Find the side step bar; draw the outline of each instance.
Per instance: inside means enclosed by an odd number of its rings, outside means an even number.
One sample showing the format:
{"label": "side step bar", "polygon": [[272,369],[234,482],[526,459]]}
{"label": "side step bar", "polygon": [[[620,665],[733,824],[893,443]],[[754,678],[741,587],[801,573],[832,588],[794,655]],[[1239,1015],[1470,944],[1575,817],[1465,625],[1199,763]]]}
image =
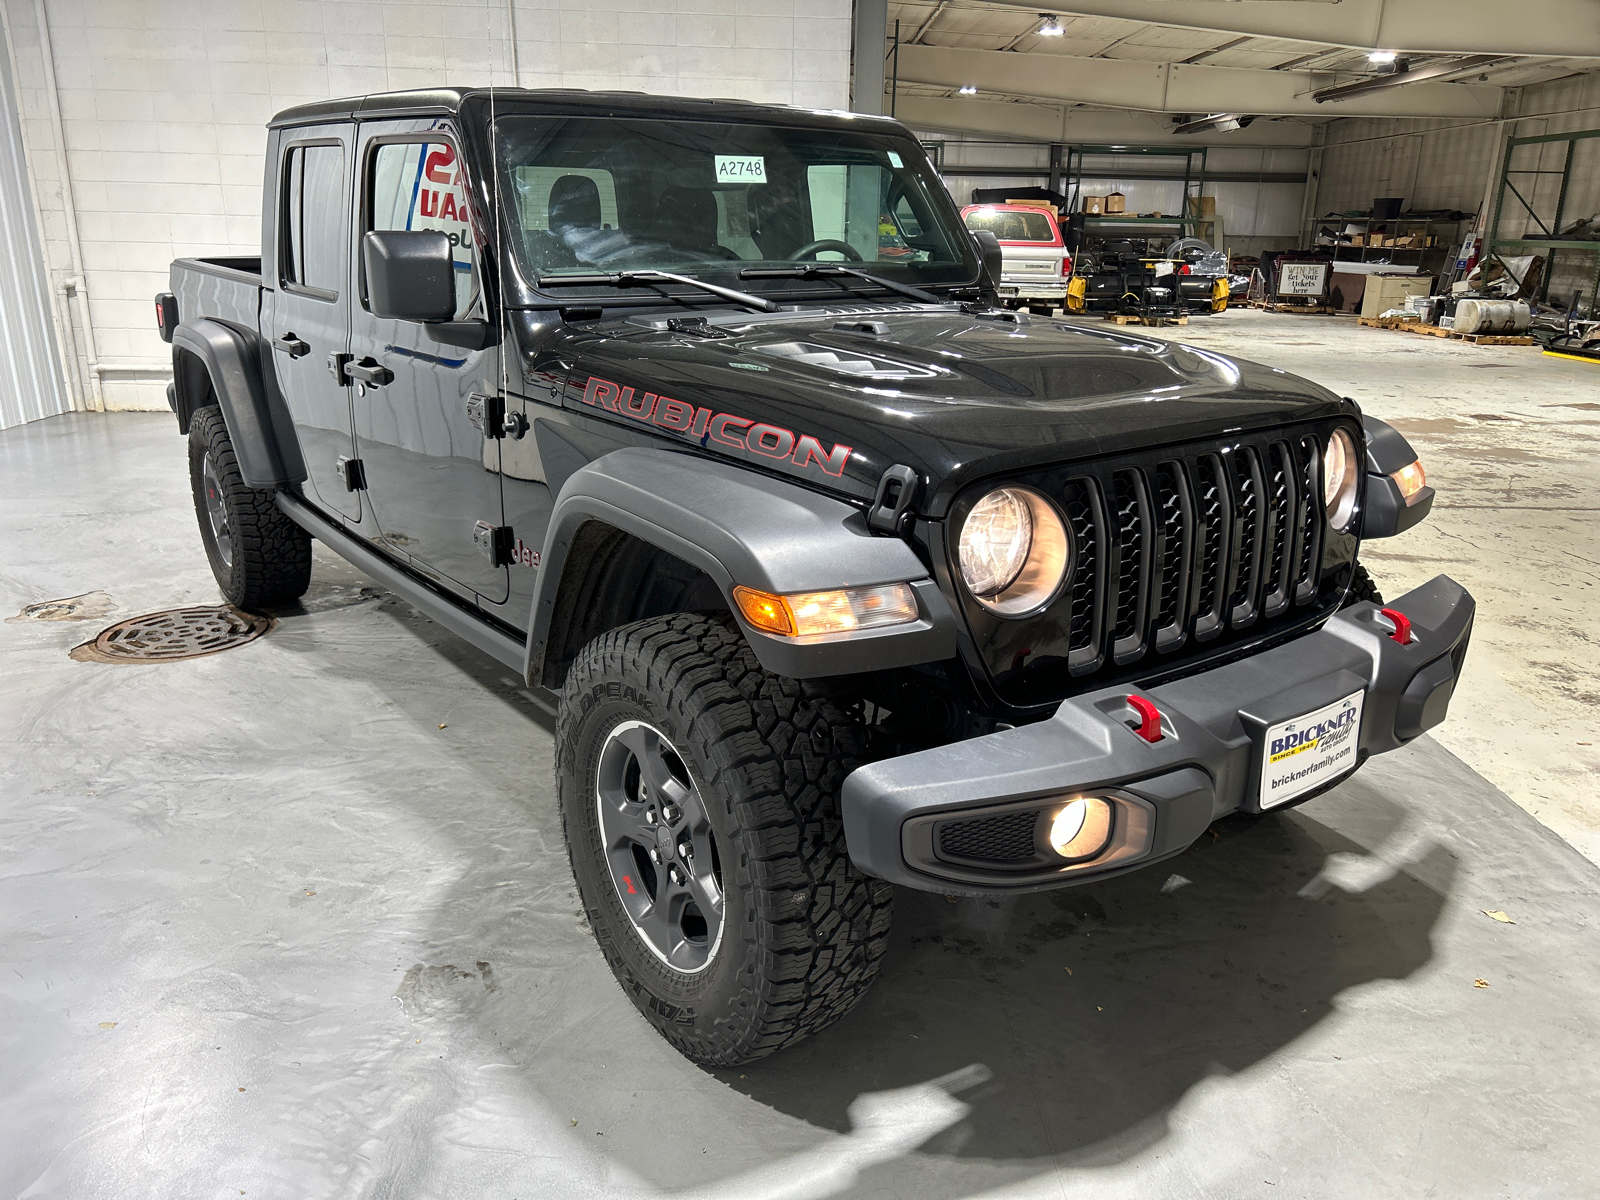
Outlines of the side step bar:
{"label": "side step bar", "polygon": [[526,642],[496,628],[471,609],[373,550],[361,540],[328,520],[298,497],[280,490],[275,497],[279,508],[306,531],[335,550],[342,557],[414,607],[522,676],[526,659]]}

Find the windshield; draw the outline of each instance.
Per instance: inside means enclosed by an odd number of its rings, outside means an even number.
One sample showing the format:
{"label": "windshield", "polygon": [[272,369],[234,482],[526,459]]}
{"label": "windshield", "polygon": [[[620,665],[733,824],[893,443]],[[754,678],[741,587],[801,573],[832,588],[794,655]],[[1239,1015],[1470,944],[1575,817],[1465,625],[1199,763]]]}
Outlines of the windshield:
{"label": "windshield", "polygon": [[498,160],[514,226],[512,245],[527,280],[602,272],[669,271],[757,290],[798,286],[794,281],[762,279],[752,284],[737,283],[740,270],[840,262],[911,285],[970,283],[977,264],[943,189],[916,143],[908,138],[841,130],[657,119],[515,116],[497,120]]}
{"label": "windshield", "polygon": [[967,214],[965,218],[966,227],[971,230],[987,230],[993,232],[1000,241],[1015,241],[1054,242],[1055,237],[1050,220],[1043,212],[1021,212],[1008,210],[978,209]]}

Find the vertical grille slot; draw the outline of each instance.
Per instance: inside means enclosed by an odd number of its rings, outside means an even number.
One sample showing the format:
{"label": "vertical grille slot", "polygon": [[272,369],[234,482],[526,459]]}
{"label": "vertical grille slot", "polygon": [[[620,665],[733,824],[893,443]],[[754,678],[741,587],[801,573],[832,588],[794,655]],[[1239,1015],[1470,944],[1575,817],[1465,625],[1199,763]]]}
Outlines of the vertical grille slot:
{"label": "vertical grille slot", "polygon": [[1241,629],[1253,624],[1259,614],[1259,589],[1263,565],[1264,521],[1264,486],[1260,460],[1253,447],[1239,446],[1231,457],[1230,463],[1235,502],[1234,522],[1235,544],[1229,572],[1228,617],[1233,628]]}
{"label": "vertical grille slot", "polygon": [[1115,472],[1112,483],[1117,559],[1116,589],[1112,652],[1114,662],[1122,663],[1136,660],[1144,654],[1149,615],[1152,544],[1154,540],[1150,501],[1143,471],[1126,470]]}
{"label": "vertical grille slot", "polygon": [[1218,456],[1206,453],[1196,460],[1197,581],[1194,602],[1194,637],[1202,642],[1214,637],[1223,629],[1232,523],[1232,505],[1222,462]]}
{"label": "vertical grille slot", "polygon": [[1077,478],[1068,481],[1064,491],[1064,510],[1072,529],[1076,551],[1076,559],[1070,591],[1071,606],[1068,665],[1072,675],[1091,673],[1103,664],[1107,582],[1110,549],[1108,524],[1098,485],[1091,478]]}
{"label": "vertical grille slot", "polygon": [[1154,518],[1156,534],[1154,557],[1156,568],[1155,597],[1155,642],[1157,650],[1166,651],[1182,645],[1186,639],[1194,520],[1194,502],[1182,464],[1174,461],[1158,463],[1155,474]]}
{"label": "vertical grille slot", "polygon": [[1315,602],[1320,576],[1323,531],[1325,522],[1321,468],[1321,445],[1316,437],[1306,437],[1299,442],[1302,459],[1300,467],[1302,504],[1299,513],[1301,556],[1295,576],[1294,600],[1297,605],[1306,605]]}
{"label": "vertical grille slot", "polygon": [[1264,540],[1268,550],[1266,577],[1264,587],[1263,615],[1269,619],[1279,616],[1289,605],[1291,571],[1296,534],[1295,467],[1293,454],[1287,443],[1273,443],[1268,453],[1268,467],[1266,477],[1268,523]]}

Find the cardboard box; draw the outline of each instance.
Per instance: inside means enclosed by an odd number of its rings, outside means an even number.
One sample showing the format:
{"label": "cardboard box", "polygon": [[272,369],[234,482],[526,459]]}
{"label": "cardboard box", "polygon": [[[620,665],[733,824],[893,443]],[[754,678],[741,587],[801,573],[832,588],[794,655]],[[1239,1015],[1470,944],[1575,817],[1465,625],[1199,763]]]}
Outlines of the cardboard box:
{"label": "cardboard box", "polygon": [[1125,212],[1125,195],[1119,192],[1113,192],[1104,197],[1106,214],[1117,214]]}
{"label": "cardboard box", "polygon": [[1368,278],[1362,299],[1361,316],[1375,317],[1390,309],[1405,308],[1407,296],[1430,294],[1432,289],[1432,276],[1373,275]]}
{"label": "cardboard box", "polygon": [[1373,247],[1381,247],[1387,245],[1388,241],[1383,233],[1375,232],[1368,235],[1367,241],[1367,245]]}
{"label": "cardboard box", "polygon": [[1059,211],[1058,206],[1048,201],[1027,199],[1012,199],[1008,198],[1005,203],[1016,206],[1036,208],[1046,211],[1054,218],[1059,219]]}
{"label": "cardboard box", "polygon": [[1085,195],[1082,198],[1083,212],[1092,215],[1100,215],[1105,212],[1104,197]]}
{"label": "cardboard box", "polygon": [[1366,243],[1364,234],[1357,233],[1352,235],[1349,244],[1357,247],[1364,246]]}

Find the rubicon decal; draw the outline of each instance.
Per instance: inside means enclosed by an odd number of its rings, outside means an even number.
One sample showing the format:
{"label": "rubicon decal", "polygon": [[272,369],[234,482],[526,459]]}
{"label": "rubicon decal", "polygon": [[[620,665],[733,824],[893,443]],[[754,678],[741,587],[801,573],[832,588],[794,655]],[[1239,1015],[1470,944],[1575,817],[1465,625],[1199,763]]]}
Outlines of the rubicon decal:
{"label": "rubicon decal", "polygon": [[827,448],[818,438],[782,427],[708,409],[650,392],[644,392],[591,376],[586,383],[583,400],[590,405],[697,439],[703,445],[713,443],[746,451],[759,457],[785,461],[801,468],[816,469],[832,477],[841,477],[853,448],[837,444]]}

